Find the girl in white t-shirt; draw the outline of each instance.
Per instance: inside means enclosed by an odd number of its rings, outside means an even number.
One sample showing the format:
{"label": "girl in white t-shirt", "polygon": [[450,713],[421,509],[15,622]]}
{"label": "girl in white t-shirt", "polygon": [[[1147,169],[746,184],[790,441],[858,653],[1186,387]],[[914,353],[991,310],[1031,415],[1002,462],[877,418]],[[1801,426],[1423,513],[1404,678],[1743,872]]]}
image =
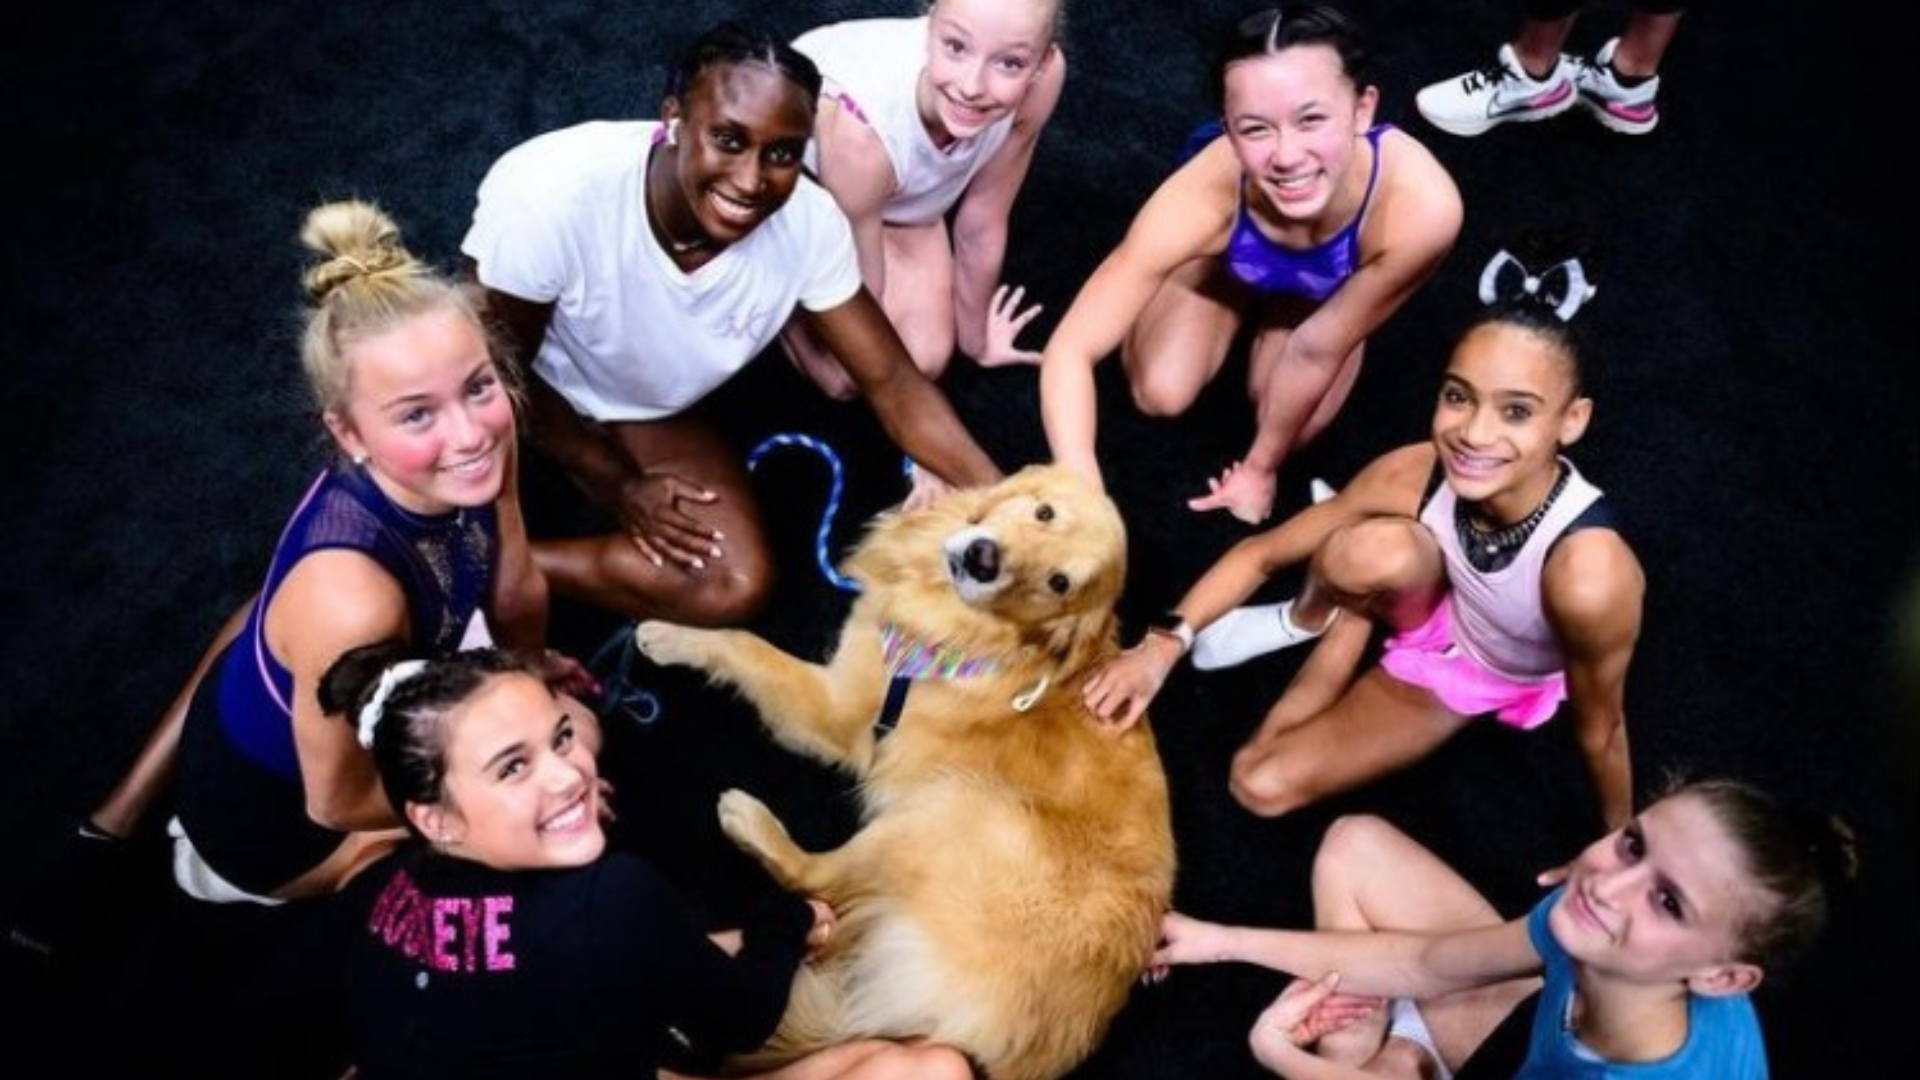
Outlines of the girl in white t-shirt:
{"label": "girl in white t-shirt", "polygon": [[538,136],[503,154],[485,177],[462,249],[515,358],[530,373],[528,441],[614,521],[606,534],[563,538],[535,536],[534,557],[558,593],[629,615],[708,625],[740,624],[757,614],[772,591],[771,559],[743,454],[694,406],[762,352],[792,318],[828,344],[908,456],[949,484],[970,485],[998,479],[999,469],[968,433],[943,393],[915,367],[883,310],[861,283],[849,223],[824,190],[803,175],[802,157],[814,124],[820,77],[812,62],[784,41],[731,21],[704,33],[675,64],[659,121],[589,122]]}

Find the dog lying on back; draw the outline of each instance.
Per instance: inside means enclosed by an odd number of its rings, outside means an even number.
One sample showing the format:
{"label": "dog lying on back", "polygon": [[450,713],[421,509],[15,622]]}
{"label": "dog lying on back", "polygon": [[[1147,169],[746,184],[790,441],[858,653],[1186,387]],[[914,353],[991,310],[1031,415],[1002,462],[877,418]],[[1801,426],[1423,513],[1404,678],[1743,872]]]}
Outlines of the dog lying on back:
{"label": "dog lying on back", "polygon": [[1082,687],[1094,666],[1118,652],[1115,607],[1124,583],[1126,542],[1123,524],[1111,501],[1062,467],[1040,464],[988,487],[957,491],[930,507],[880,516],[843,567],[861,589],[825,666],[793,657],[748,631],[696,629],[652,620],[636,628],[637,647],[657,663],[691,665],[745,696],[783,746],[851,772],[860,780],[862,827],[831,852],[802,851],[764,803],[736,789],[719,799],[720,826],[785,887],[832,904],[838,922],[828,947],[798,973],[788,1011],[766,1047],[731,1064],[760,1070],[856,1037],[925,1037],[967,1052],[990,1080],[1054,1080],[1090,1055],[1151,957],[1159,918],[1170,902],[1176,864],[1165,775],[1148,724],[1117,734],[1099,728],[1082,704]]}

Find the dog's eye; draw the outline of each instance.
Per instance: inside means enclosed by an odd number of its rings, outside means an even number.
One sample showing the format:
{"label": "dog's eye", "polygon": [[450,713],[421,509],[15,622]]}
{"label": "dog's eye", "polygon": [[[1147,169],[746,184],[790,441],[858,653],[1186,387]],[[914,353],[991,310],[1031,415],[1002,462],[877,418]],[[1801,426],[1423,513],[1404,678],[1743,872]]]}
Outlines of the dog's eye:
{"label": "dog's eye", "polygon": [[1048,586],[1055,594],[1064,595],[1070,588],[1070,580],[1066,574],[1056,572],[1048,577]]}
{"label": "dog's eye", "polygon": [[1055,516],[1054,508],[1050,504],[1044,503],[1040,503],[1036,508],[1035,513],[1036,519],[1041,522],[1049,522],[1053,520]]}

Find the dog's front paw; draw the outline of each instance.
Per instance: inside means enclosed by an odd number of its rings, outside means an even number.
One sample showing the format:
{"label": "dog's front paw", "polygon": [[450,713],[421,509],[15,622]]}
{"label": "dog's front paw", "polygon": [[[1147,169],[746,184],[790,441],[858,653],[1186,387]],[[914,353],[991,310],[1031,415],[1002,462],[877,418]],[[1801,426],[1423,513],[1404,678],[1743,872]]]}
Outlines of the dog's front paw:
{"label": "dog's front paw", "polygon": [[656,664],[669,665],[699,666],[701,655],[699,643],[708,632],[697,628],[685,626],[661,620],[648,620],[640,623],[634,631],[635,644],[641,653]]}
{"label": "dog's front paw", "polygon": [[729,789],[720,796],[718,807],[719,822],[723,832],[742,850],[764,861],[772,853],[791,846],[791,841],[785,828],[762,801],[740,789]]}

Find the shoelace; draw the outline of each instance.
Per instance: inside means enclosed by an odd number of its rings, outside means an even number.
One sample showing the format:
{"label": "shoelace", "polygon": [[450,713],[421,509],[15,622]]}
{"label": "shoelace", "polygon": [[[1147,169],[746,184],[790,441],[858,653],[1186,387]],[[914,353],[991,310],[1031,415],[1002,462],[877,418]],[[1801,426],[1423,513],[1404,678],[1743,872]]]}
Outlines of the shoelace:
{"label": "shoelace", "polygon": [[1484,86],[1497,87],[1503,83],[1514,80],[1518,77],[1514,70],[1501,61],[1496,60],[1483,68],[1466,73],[1462,78],[1462,86],[1469,94]]}
{"label": "shoelace", "polygon": [[632,669],[639,656],[633,636],[638,624],[630,622],[622,624],[591,658],[588,668],[601,683],[602,691],[598,711],[603,718],[617,713],[640,725],[650,725],[660,718],[662,706],[657,696],[633,682]]}

